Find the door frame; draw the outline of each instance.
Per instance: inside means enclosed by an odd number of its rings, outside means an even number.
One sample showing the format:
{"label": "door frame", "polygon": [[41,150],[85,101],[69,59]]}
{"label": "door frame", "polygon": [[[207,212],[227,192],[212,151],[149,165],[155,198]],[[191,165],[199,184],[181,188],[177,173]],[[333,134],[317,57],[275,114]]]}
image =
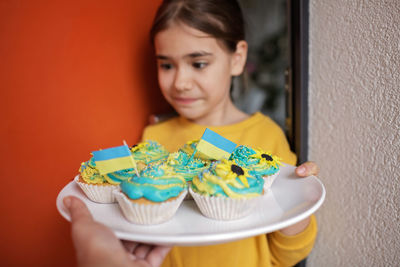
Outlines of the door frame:
{"label": "door frame", "polygon": [[288,25],[289,41],[289,66],[286,72],[286,99],[287,103],[286,107],[287,115],[286,119],[287,133],[291,148],[296,154],[298,158],[298,165],[308,160],[308,83],[309,29],[309,0],[287,0]]}

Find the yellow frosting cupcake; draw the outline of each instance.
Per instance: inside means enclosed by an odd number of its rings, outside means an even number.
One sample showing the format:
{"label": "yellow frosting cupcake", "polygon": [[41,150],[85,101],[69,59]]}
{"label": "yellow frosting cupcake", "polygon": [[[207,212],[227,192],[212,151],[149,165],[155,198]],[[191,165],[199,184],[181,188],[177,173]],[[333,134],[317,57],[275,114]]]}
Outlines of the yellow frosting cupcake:
{"label": "yellow frosting cupcake", "polygon": [[95,202],[100,203],[112,203],[116,202],[113,191],[119,189],[119,186],[122,181],[130,179],[134,174],[134,169],[130,169],[122,170],[103,175],[100,174],[92,157],[90,160],[82,163],[79,170],[80,175],[75,177],[75,181],[84,192],[89,199]]}

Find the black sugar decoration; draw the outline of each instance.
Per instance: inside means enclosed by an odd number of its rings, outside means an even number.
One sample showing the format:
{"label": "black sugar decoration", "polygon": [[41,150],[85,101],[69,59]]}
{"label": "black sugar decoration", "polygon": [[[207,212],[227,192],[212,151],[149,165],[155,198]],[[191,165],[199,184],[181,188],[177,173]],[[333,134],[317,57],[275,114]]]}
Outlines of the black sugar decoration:
{"label": "black sugar decoration", "polygon": [[239,175],[244,175],[244,171],[243,170],[240,166],[233,164],[231,166],[231,171],[236,174]]}
{"label": "black sugar decoration", "polygon": [[273,161],[273,159],[270,155],[264,154],[263,154],[260,156],[268,161]]}

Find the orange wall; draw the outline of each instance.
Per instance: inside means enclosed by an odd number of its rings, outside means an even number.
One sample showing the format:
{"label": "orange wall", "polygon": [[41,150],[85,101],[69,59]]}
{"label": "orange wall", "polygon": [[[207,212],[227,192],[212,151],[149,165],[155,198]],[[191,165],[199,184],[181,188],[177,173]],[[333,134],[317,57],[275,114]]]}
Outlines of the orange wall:
{"label": "orange wall", "polygon": [[124,138],[130,145],[139,140],[149,114],[169,110],[157,89],[154,61],[148,39],[148,31],[157,6],[160,1],[135,1],[131,0],[105,1],[35,0],[29,1],[1,0],[0,5],[0,115],[1,161],[0,175],[1,181],[0,204],[0,266],[73,266],[74,256],[69,233],[69,225],[57,212],[55,202],[58,192],[76,175],[81,162],[89,158],[89,152],[104,147],[120,145]]}

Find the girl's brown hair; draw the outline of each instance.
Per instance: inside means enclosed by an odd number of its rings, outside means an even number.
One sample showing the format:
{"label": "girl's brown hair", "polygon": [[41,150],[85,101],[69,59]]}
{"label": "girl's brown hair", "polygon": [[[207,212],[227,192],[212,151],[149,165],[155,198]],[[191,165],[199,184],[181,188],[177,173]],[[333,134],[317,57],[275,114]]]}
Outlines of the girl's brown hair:
{"label": "girl's brown hair", "polygon": [[156,34],[168,28],[173,23],[181,23],[206,33],[221,41],[230,52],[236,51],[236,46],[238,42],[245,39],[244,22],[241,8],[236,0],[164,0],[158,9],[150,32],[151,41],[154,43],[154,39]]}

